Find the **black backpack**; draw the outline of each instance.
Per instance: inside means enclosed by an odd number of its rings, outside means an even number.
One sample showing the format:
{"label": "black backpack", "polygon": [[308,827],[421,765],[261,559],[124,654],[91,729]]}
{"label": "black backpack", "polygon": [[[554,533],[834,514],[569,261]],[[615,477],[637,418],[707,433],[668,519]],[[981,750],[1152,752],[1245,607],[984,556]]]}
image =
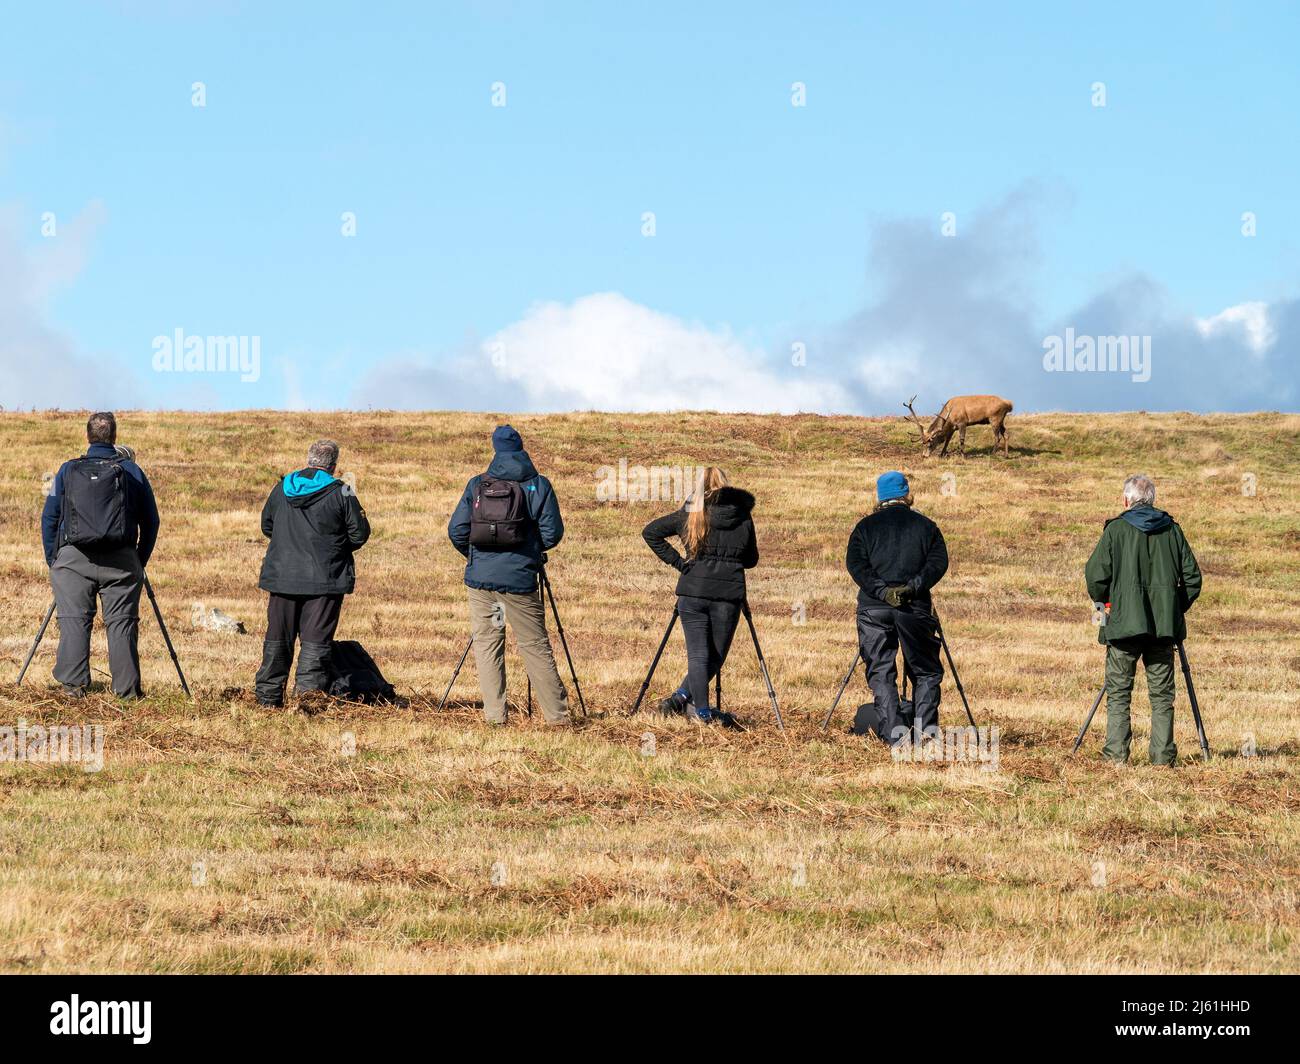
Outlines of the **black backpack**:
{"label": "black backpack", "polygon": [[333,697],[368,704],[400,702],[393,687],[383,676],[374,660],[357,641],[333,641],[331,645],[332,668],[334,676],[328,692]]}
{"label": "black backpack", "polygon": [[117,459],[93,458],[84,456],[70,461],[63,472],[62,493],[63,542],[85,548],[110,548],[133,544],[134,523],[130,515],[128,476]]}
{"label": "black backpack", "polygon": [[[852,735],[874,735],[887,743],[891,742],[892,737],[884,734],[885,720],[883,712],[873,703],[864,703],[857,708],[852,726],[848,730]],[[904,724],[911,730],[915,719],[914,703],[909,699],[902,699],[900,703],[900,716]]]}
{"label": "black backpack", "polygon": [[480,479],[474,495],[471,513],[469,542],[473,546],[482,550],[507,550],[519,548],[527,544],[533,522],[522,485],[516,481],[497,479],[484,475]]}

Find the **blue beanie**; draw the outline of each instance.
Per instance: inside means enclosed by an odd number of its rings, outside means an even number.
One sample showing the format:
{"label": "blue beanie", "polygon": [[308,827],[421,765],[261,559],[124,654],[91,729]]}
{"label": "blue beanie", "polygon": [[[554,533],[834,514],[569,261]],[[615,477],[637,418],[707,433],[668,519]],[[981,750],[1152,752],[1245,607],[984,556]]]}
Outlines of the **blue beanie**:
{"label": "blue beanie", "polygon": [[496,427],[492,435],[492,443],[494,452],[518,452],[523,450],[522,438],[516,430],[508,424]]}
{"label": "blue beanie", "polygon": [[904,498],[911,492],[907,479],[901,472],[891,471],[880,476],[877,481],[877,493],[878,501],[882,502]]}

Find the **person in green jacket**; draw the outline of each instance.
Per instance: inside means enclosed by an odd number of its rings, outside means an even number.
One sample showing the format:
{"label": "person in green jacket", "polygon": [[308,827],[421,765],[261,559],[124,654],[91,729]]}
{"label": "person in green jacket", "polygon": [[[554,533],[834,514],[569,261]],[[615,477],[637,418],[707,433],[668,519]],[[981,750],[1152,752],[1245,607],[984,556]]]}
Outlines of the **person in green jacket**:
{"label": "person in green jacket", "polygon": [[1178,754],[1173,736],[1175,646],[1186,637],[1185,614],[1201,592],[1201,571],[1179,525],[1165,512],[1154,508],[1156,489],[1149,475],[1128,476],[1123,485],[1123,513],[1106,521],[1103,533],[1084,569],[1088,591],[1102,619],[1098,640],[1107,646],[1105,680],[1107,699],[1107,730],[1103,756],[1116,764],[1128,762],[1131,739],[1130,701],[1139,658],[1145,669],[1152,714],[1149,758],[1154,765],[1173,765]]}

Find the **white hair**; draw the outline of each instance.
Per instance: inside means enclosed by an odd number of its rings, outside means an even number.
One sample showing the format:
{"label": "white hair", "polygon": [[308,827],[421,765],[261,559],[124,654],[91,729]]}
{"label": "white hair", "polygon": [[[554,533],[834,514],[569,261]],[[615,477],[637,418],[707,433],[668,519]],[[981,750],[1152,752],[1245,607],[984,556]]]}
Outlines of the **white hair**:
{"label": "white hair", "polygon": [[322,469],[328,472],[332,472],[336,465],[339,454],[338,444],[328,439],[322,439],[313,443],[309,449],[307,460],[308,467]]}
{"label": "white hair", "polygon": [[1154,482],[1147,474],[1135,474],[1127,477],[1123,485],[1123,495],[1129,505],[1154,505],[1156,494],[1156,488]]}

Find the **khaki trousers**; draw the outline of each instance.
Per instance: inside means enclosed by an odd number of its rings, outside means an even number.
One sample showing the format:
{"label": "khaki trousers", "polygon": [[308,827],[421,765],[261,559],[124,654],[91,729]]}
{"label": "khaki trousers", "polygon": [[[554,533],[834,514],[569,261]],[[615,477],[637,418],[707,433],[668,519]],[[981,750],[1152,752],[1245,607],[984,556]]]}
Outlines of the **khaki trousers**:
{"label": "khaki trousers", "polygon": [[1103,755],[1109,760],[1122,763],[1128,761],[1132,734],[1130,707],[1137,666],[1140,659],[1145,670],[1152,716],[1149,746],[1150,762],[1155,765],[1172,765],[1176,762],[1177,750],[1174,740],[1175,644],[1171,641],[1137,637],[1108,643],[1105,671],[1107,698],[1107,735]]}
{"label": "khaki trousers", "polygon": [[564,724],[570,719],[567,692],[559,676],[546,627],[545,611],[540,588],[533,594],[521,594],[466,588],[475,659],[487,723],[497,724],[506,723],[505,626],[507,622],[513,630],[532,688],[548,724]]}

